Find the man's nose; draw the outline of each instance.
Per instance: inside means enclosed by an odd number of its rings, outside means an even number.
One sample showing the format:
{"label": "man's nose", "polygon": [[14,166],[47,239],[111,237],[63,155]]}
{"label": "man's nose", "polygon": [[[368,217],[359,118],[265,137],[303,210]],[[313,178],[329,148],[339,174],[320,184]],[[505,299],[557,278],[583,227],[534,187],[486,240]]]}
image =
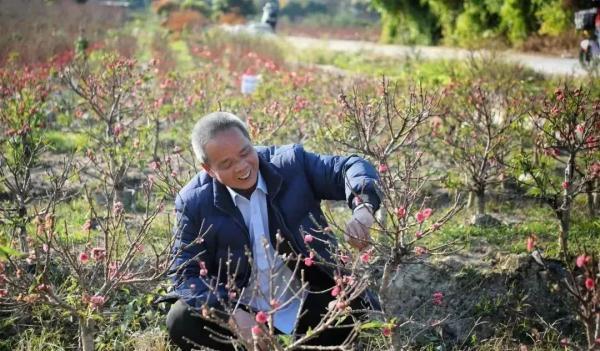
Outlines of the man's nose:
{"label": "man's nose", "polygon": [[235,172],[241,172],[245,171],[246,167],[246,163],[243,159],[236,161],[234,168]]}

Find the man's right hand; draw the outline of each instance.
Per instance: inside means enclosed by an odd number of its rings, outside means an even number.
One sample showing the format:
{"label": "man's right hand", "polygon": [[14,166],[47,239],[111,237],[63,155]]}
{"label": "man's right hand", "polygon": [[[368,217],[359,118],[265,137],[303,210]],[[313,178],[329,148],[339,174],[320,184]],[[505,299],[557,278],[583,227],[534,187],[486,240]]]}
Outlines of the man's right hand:
{"label": "man's right hand", "polygon": [[253,337],[251,329],[256,323],[254,314],[246,311],[242,309],[237,309],[232,317],[229,322],[232,327],[236,328],[240,334],[240,336],[247,344],[252,345],[253,343]]}

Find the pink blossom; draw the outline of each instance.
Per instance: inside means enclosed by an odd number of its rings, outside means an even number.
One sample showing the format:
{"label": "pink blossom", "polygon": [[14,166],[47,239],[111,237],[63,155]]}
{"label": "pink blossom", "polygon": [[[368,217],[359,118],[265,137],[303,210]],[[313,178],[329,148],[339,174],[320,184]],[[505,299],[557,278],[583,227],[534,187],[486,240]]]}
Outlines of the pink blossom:
{"label": "pink blossom", "polygon": [[417,239],[418,239],[422,238],[423,234],[421,231],[417,231],[415,235]]}
{"label": "pink blossom", "polygon": [[85,252],[81,252],[79,255],[79,261],[83,264],[84,264],[88,263],[89,259],[89,255]]}
{"label": "pink blossom", "polygon": [[160,162],[156,161],[152,161],[154,162],[150,162],[149,167],[150,169],[154,171],[159,170],[160,170]]}
{"label": "pink blossom", "polygon": [[568,181],[563,181],[561,185],[563,189],[568,189],[568,188],[570,184]]}
{"label": "pink blossom", "polygon": [[257,336],[261,335],[262,331],[262,329],[257,325],[256,325],[251,328],[252,335]]}
{"label": "pink blossom", "polygon": [[190,286],[190,289],[195,290],[196,286],[196,285],[192,283],[193,284],[188,285]]}
{"label": "pink blossom", "polygon": [[584,254],[581,255],[576,258],[576,266],[580,268],[584,266],[591,261],[591,257]]}
{"label": "pink blossom", "polygon": [[428,251],[425,247],[417,246],[414,249],[414,251],[417,256],[421,256],[421,255],[429,253],[428,252]]}
{"label": "pink blossom", "polygon": [[336,308],[340,310],[342,310],[346,308],[348,306],[346,302],[342,301],[338,301],[336,304]]}
{"label": "pink blossom", "polygon": [[124,208],[124,206],[122,202],[118,201],[113,204],[112,212],[114,216],[118,216],[123,212]]}
{"label": "pink blossom", "polygon": [[385,163],[380,163],[378,167],[378,169],[379,173],[383,174],[389,171],[389,168],[387,164]]}
{"label": "pink blossom", "polygon": [[280,302],[276,299],[271,299],[270,303],[271,307],[275,309],[279,307],[280,306]]}
{"label": "pink blossom", "polygon": [[230,297],[228,298],[232,300],[235,299],[237,297],[237,293],[234,291],[230,291],[228,295]]}
{"label": "pink blossom", "polygon": [[354,277],[349,275],[345,275],[343,278],[343,282],[348,285],[353,285],[355,281],[354,282]]}
{"label": "pink blossom", "polygon": [[390,327],[387,326],[382,329],[382,335],[386,337],[390,337],[392,335],[392,331]]}
{"label": "pink blossom", "polygon": [[268,314],[263,311],[259,311],[256,315],[255,319],[257,323],[261,324],[265,324],[268,320]]}
{"label": "pink blossom", "polygon": [[399,207],[395,209],[395,213],[398,218],[404,218],[406,214],[406,209],[403,207]]}
{"label": "pink blossom", "polygon": [[342,254],[341,256],[340,254],[340,258],[341,262],[345,264],[349,262],[350,258],[348,255],[346,255]]}
{"label": "pink blossom", "polygon": [[49,251],[49,247],[45,242],[42,246],[42,251],[46,253],[50,252]]}
{"label": "pink blossom", "polygon": [[430,217],[432,213],[432,209],[431,208],[427,208],[423,210],[418,212],[416,215],[416,219],[419,224],[423,223],[424,221]]}
{"label": "pink blossom", "polygon": [[584,125],[582,124],[578,124],[576,127],[576,132],[580,134],[583,134],[584,132]]}
{"label": "pink blossom", "polygon": [[119,137],[120,135],[124,130],[124,128],[122,124],[120,123],[118,123],[113,126],[113,133],[115,137]]}
{"label": "pink blossom", "polygon": [[0,285],[3,285],[7,280],[7,278],[5,274],[0,274]]}
{"label": "pink blossom", "polygon": [[335,286],[332,290],[331,292],[331,296],[336,297],[338,296],[341,290],[339,286]]}
{"label": "pink blossom", "polygon": [[304,242],[308,244],[308,243],[312,242],[314,238],[313,237],[312,235],[308,234],[307,233],[304,237]]}
{"label": "pink blossom", "polygon": [[436,305],[442,305],[444,296],[443,293],[438,291],[433,294],[433,304]]}
{"label": "pink blossom", "polygon": [[2,298],[8,295],[8,290],[6,289],[0,289],[0,298]]}
{"label": "pink blossom", "polygon": [[206,276],[208,274],[208,270],[206,269],[206,265],[204,261],[199,261],[200,272],[199,270],[200,277],[201,276]]}
{"label": "pink blossom", "polygon": [[310,257],[308,257],[304,259],[304,264],[308,267],[312,266],[314,262],[314,260]]}
{"label": "pink blossom", "polygon": [[103,306],[106,300],[104,296],[100,295],[95,295],[91,297],[90,298],[90,302],[94,308],[99,308]]}
{"label": "pink blossom", "polygon": [[589,291],[594,290],[595,286],[595,283],[593,279],[589,277],[585,279],[585,286]]}
{"label": "pink blossom", "polygon": [[568,338],[564,338],[559,341],[560,346],[565,347],[566,347],[570,345],[570,340]]}
{"label": "pink blossom", "polygon": [[91,252],[92,256],[96,261],[100,261],[104,259],[106,255],[105,249],[101,247],[94,247],[96,248],[92,248]]}
{"label": "pink blossom", "polygon": [[366,264],[367,263],[370,261],[371,257],[371,253],[367,251],[362,254],[361,254],[360,258],[362,262]]}
{"label": "pink blossom", "polygon": [[536,245],[537,237],[533,234],[528,237],[526,245],[527,249],[528,252],[532,252]]}
{"label": "pink blossom", "polygon": [[430,217],[432,213],[432,209],[430,208],[425,208],[423,211],[423,213],[426,219]]}
{"label": "pink blossom", "polygon": [[90,231],[92,227],[92,221],[89,219],[83,224],[82,229],[86,231]]}

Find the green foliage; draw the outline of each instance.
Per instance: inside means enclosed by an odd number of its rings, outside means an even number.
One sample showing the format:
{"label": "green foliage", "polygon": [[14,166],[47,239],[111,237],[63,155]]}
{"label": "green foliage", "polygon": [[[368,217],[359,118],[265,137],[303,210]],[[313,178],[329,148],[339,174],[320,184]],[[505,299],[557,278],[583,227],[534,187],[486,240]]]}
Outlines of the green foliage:
{"label": "green foliage", "polygon": [[440,41],[465,46],[481,45],[481,42],[490,39],[502,39],[513,45],[521,44],[529,35],[536,33],[556,36],[572,28],[573,7],[565,6],[562,0],[543,1],[539,0],[483,0],[447,1],[443,0],[397,1],[372,0],[373,5],[382,13],[382,40],[392,42],[428,44]]}
{"label": "green foliage", "polygon": [[46,137],[48,140],[48,148],[53,151],[57,153],[69,153],[86,150],[90,146],[88,137],[85,134],[73,132],[68,132],[52,130],[48,130],[46,133]]}
{"label": "green foliage", "polygon": [[242,15],[246,16],[256,13],[256,9],[253,0],[216,0],[212,2],[212,9],[214,14],[217,14],[233,12],[237,12]]}

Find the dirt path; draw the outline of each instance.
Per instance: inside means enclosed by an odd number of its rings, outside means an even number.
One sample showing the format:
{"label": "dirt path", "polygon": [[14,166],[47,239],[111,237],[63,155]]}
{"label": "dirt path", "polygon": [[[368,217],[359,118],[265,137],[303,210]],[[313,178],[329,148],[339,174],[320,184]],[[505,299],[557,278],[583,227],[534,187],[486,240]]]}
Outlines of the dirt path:
{"label": "dirt path", "polygon": [[[442,47],[414,46],[386,45],[363,41],[307,38],[309,37],[287,36],[283,39],[299,49],[322,48],[334,51],[342,51],[350,53],[366,52],[383,56],[398,57],[404,57],[408,55],[420,57],[426,59],[440,58],[451,59],[464,59],[469,57],[474,54],[480,54],[486,51],[472,51],[461,49]],[[579,76],[587,73],[581,67],[577,59],[569,58],[560,58],[540,55],[526,54],[508,51],[499,54],[502,58],[508,61],[521,64],[541,73],[556,75],[572,75]]]}

